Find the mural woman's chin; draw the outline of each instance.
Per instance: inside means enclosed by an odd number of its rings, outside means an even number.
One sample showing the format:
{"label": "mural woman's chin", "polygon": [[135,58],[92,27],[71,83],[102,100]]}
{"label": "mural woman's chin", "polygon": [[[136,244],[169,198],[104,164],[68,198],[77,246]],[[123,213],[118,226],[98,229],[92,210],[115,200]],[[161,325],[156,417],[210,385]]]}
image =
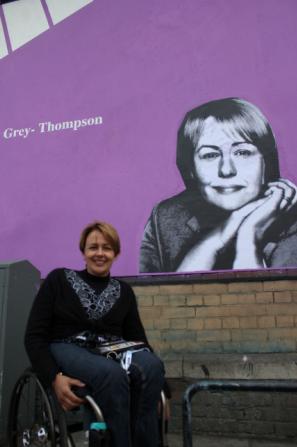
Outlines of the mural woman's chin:
{"label": "mural woman's chin", "polygon": [[204,195],[205,201],[212,205],[225,211],[231,213],[245,207],[247,205],[258,200],[259,196],[258,190],[256,194],[252,194],[248,189],[244,188],[242,190],[233,192],[229,194],[224,194],[220,192],[214,191],[210,194]]}

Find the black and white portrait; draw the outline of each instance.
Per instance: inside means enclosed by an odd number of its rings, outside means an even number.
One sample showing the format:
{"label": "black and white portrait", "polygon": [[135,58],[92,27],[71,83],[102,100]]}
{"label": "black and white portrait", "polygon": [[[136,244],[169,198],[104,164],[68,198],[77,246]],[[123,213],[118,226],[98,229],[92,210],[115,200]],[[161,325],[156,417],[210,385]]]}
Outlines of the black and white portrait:
{"label": "black and white portrait", "polygon": [[256,106],[245,100],[238,98],[227,98],[208,102],[188,112],[178,130],[176,163],[185,185],[184,191],[157,204],[153,209],[144,230],[140,255],[140,272],[188,272],[227,269],[251,269],[292,267],[297,265],[297,197],[295,184],[280,175],[277,144],[272,130],[266,118]]}

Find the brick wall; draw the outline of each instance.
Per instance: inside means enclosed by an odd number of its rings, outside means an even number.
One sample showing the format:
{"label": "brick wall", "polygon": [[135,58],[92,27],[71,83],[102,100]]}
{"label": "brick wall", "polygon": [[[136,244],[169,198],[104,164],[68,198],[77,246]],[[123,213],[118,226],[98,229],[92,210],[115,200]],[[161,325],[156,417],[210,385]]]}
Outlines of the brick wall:
{"label": "brick wall", "polygon": [[[183,356],[187,353],[246,353],[269,352],[295,352],[297,336],[297,280],[233,282],[219,282],[196,284],[154,285],[134,286],[134,290],[137,296],[141,315],[151,343],[154,348],[160,355],[171,357],[175,353]],[[177,361],[181,359],[176,355]]]}
{"label": "brick wall", "polygon": [[[221,278],[192,281],[175,279],[175,284],[166,283],[166,277],[160,284],[153,277],[151,284],[138,282],[133,287],[137,297],[140,313],[150,342],[154,349],[164,360],[168,377],[173,389],[171,432],[180,434],[181,424],[181,399],[186,386],[200,378],[261,378],[280,379],[297,378],[297,355],[295,355],[297,338],[297,280],[292,276],[284,280],[283,276],[256,278],[251,275],[246,279],[243,274],[242,278],[235,277],[226,278],[223,274]],[[297,441],[297,399],[289,395],[270,396],[269,394],[259,396],[254,393],[244,396],[215,393],[194,404],[194,433],[205,435],[256,438]]]}

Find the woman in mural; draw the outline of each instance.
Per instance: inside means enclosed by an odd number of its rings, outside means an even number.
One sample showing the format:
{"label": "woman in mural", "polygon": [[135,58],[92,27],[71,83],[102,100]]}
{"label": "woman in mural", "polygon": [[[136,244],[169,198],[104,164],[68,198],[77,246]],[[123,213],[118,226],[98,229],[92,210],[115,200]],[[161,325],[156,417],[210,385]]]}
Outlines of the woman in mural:
{"label": "woman in mural", "polygon": [[297,265],[297,223],[296,204],[297,200],[296,187],[291,181],[280,177],[277,147],[273,133],[267,120],[256,106],[240,98],[226,98],[206,103],[188,112],[179,128],[177,146],[177,165],[186,187],[185,191],[158,204],[153,210],[145,229],[141,247],[140,272],[186,272],[222,269],[255,269],[269,267],[288,267]]}
{"label": "woman in mural", "polygon": [[[78,271],[61,268],[52,271],[44,281],[38,293],[32,308],[27,327],[25,341],[26,348],[34,369],[46,386],[52,386],[63,409],[68,411],[84,402],[73,393],[73,387],[89,386],[94,398],[102,409],[107,425],[111,432],[113,447],[129,447],[133,446],[156,447],[158,443],[158,426],[157,407],[164,380],[164,370],[162,362],[151,351],[138,313],[135,296],[129,285],[110,276],[110,268],[120,252],[120,242],[117,232],[111,225],[101,222],[96,222],[84,228],[80,240],[80,248],[86,264],[86,270]],[[124,353],[118,354],[118,362],[89,350],[95,347],[99,349],[103,343],[119,344],[127,341],[134,342]]]}

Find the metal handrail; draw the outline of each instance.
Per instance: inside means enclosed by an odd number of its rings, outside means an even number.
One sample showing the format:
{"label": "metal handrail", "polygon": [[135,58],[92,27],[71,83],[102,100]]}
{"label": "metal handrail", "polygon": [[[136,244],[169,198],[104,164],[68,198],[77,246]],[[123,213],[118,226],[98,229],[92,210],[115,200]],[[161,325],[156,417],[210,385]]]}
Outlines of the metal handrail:
{"label": "metal handrail", "polygon": [[209,379],[202,379],[188,386],[184,394],[183,399],[183,447],[192,447],[192,416],[191,401],[193,397],[197,392],[205,390],[212,391],[218,390],[239,391],[259,391],[282,392],[288,392],[297,391],[297,380],[293,379],[287,380],[282,379],[278,380],[268,380],[264,379],[260,380],[254,380],[240,379],[236,380],[230,379],[219,380]]}

